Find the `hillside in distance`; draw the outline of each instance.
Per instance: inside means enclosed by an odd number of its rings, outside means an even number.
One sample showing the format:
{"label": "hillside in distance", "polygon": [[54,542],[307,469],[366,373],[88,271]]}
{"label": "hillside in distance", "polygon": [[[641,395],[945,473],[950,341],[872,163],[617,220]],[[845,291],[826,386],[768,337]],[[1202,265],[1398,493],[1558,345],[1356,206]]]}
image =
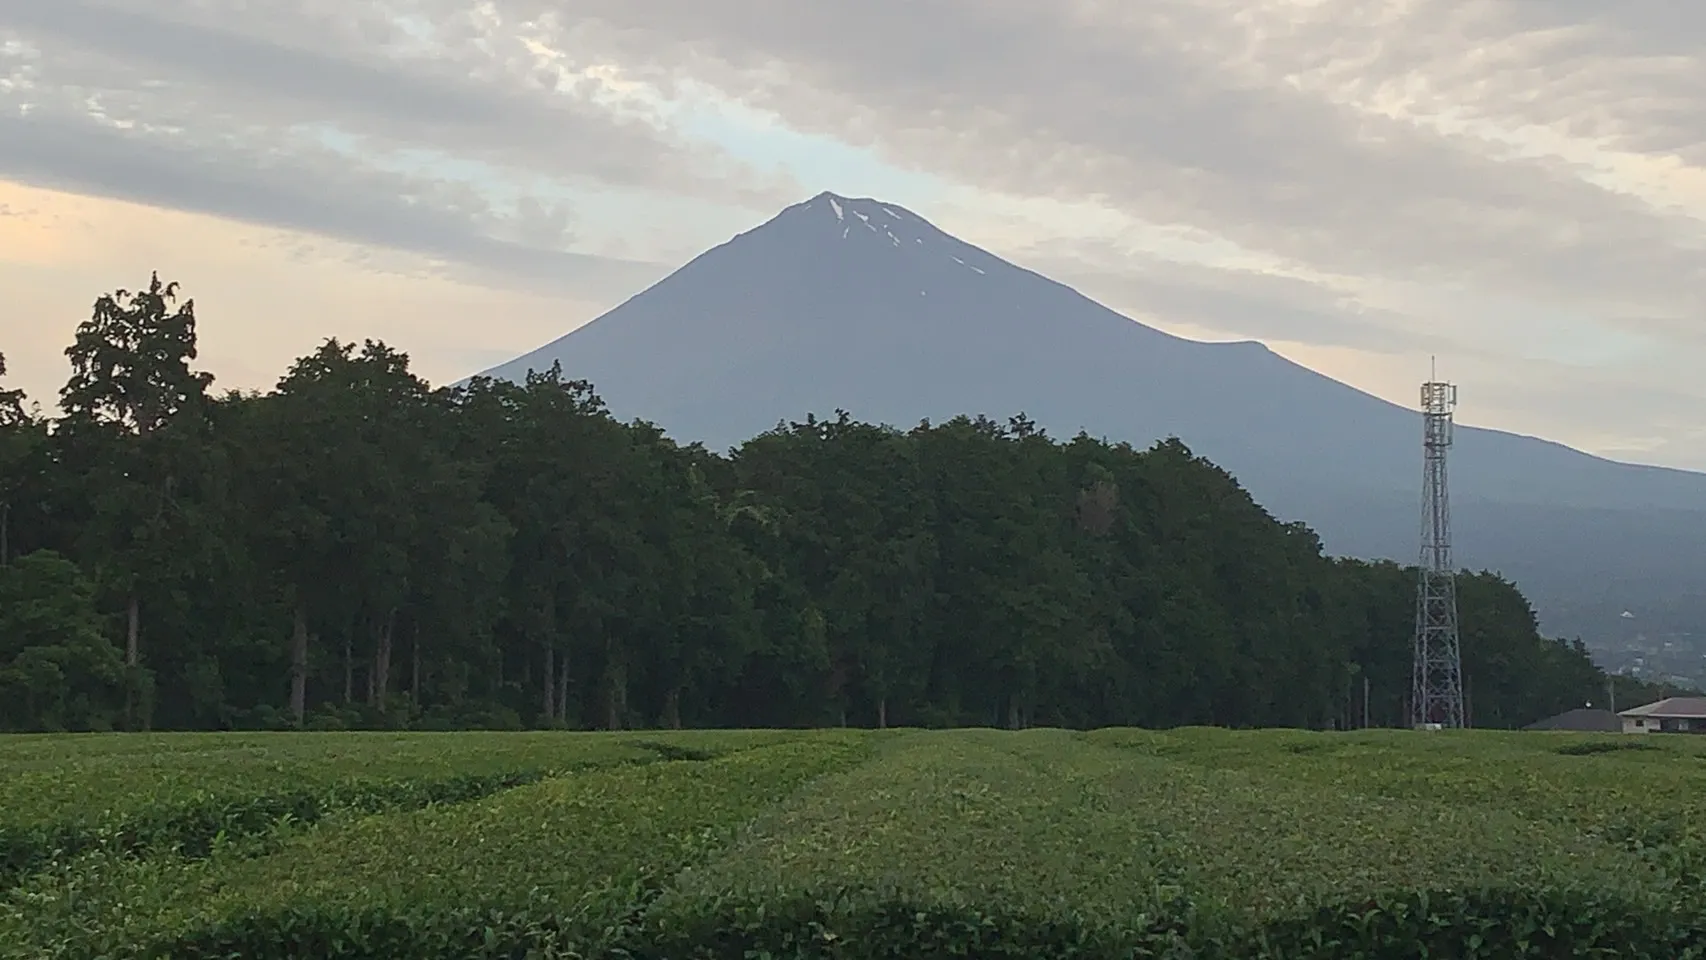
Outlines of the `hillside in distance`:
{"label": "hillside in distance", "polygon": [[[1420,415],[1295,364],[1256,342],[1210,343],[1188,340],[1139,324],[1066,287],[948,235],[903,206],[825,193],[784,210],[770,221],[717,246],[598,319],[487,374],[515,380],[560,360],[569,377],[589,380],[618,416],[655,421],[677,439],[725,449],[787,420],[844,409],[859,419],[903,427],[978,412],[1000,419],[1022,412],[1062,439],[1081,431],[1142,446],[1172,434],[1232,473],[1277,517],[1308,521],[1334,553],[1412,561],[1418,551]],[[1451,463],[1457,554],[1462,566],[1499,570],[1518,582],[1539,607],[1543,628],[1605,648],[1627,638],[1632,610],[1647,634],[1706,635],[1706,474],[1613,462],[1546,441],[1494,430],[1458,427]]]}

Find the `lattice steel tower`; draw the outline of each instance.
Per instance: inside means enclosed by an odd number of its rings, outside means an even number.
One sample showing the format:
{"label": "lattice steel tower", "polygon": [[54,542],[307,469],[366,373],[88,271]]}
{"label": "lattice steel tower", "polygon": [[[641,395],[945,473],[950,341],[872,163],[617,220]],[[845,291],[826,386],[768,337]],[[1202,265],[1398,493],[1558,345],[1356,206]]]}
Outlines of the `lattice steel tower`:
{"label": "lattice steel tower", "polygon": [[1424,460],[1421,551],[1415,627],[1411,719],[1415,728],[1460,728],[1466,726],[1463,690],[1447,474],[1447,451],[1451,445],[1457,393],[1455,385],[1431,379],[1420,388],[1424,433]]}

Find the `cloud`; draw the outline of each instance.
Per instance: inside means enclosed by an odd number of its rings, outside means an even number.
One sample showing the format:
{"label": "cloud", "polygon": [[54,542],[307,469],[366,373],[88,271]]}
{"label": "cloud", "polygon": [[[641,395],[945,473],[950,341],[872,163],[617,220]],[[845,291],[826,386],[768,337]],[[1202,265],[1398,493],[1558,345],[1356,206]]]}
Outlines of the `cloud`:
{"label": "cloud", "polygon": [[295,143],[273,151],[243,145],[120,128],[91,119],[52,116],[0,116],[0,177],[40,186],[313,233],[362,244],[420,254],[534,283],[582,288],[594,284],[623,291],[662,272],[659,265],[579,254],[492,237],[495,214],[479,197],[450,184],[353,166],[345,156]]}
{"label": "cloud", "polygon": [[[582,175],[613,184],[663,186],[685,192],[752,188],[740,182],[747,173],[706,147],[697,149],[653,126],[592,99],[584,80],[579,88],[529,51],[463,51],[436,36],[412,57],[396,49],[401,30],[373,4],[350,3],[332,25],[310,15],[311,5],[272,4],[272,15],[255,22],[242,9],[219,3],[211,12],[170,0],[145,5],[84,0],[0,0],[0,23],[51,50],[60,85],[123,89],[145,107],[191,100],[200,109],[279,123],[331,123],[368,140],[452,149],[460,157],[477,157],[563,176]],[[222,24],[248,25],[247,33]]]}
{"label": "cloud", "polygon": [[1420,332],[1416,317],[1359,302],[1355,296],[1306,279],[1256,270],[1234,269],[1162,259],[1104,242],[1053,241],[1037,244],[1020,261],[1029,268],[1074,287],[1097,300],[1148,323],[1215,331],[1224,336],[1350,347],[1381,353],[1423,353],[1440,342]]}
{"label": "cloud", "polygon": [[0,176],[19,182],[197,212],[441,259],[446,270],[500,284],[518,282],[603,299],[626,295],[665,272],[657,263],[595,255],[608,238],[579,236],[575,212],[580,196],[613,188],[768,206],[792,195],[783,178],[757,174],[711,145],[684,140],[538,59],[456,41],[454,29],[413,38],[377,5],[356,3],[316,11],[314,3],[266,3],[242,10],[226,4],[0,0]]}
{"label": "cloud", "polygon": [[[791,127],[877,148],[894,161],[990,190],[1097,202],[1162,223],[1184,223],[1327,273],[1488,288],[1657,322],[1699,315],[1706,276],[1706,173],[1695,208],[1661,183],[1665,158],[1638,152],[1660,142],[1686,149],[1706,139],[1699,111],[1678,111],[1706,62],[1675,42],[1679,30],[1700,40],[1699,17],[1640,2],[1607,10],[1526,0],[1412,0],[1406,3],[1167,0],[1139,5],[990,0],[828,2],[637,0],[345,3],[275,0],[236,11],[228,1],[0,0],[0,23],[82,55],[79,68],[155,83],[155,102],[193,88],[198,104],[227,89],[246,112],[278,125],[322,122],[360,131],[366,151],[415,144],[537,175],[715,193],[758,207],[803,192],[788,177],[760,174],[670,132],[666,104],[693,83],[776,113]],[[1668,33],[1669,56],[1656,60],[1650,38]]]}
{"label": "cloud", "polygon": [[[1499,11],[1538,4],[1432,0],[1393,5],[1331,0],[1312,3],[1189,2],[1044,4],[1017,0],[895,0],[799,5],[772,0],[736,0],[709,6],[682,0],[581,0],[553,40],[565,49],[610,51],[635,69],[709,81],[797,127],[876,146],[895,161],[994,190],[1097,201],[1159,221],[1184,223],[1335,273],[1376,275],[1406,282],[1463,284],[1650,317],[1698,316],[1706,274],[1701,225],[1706,193],[1686,212],[1665,206],[1676,199],[1642,193],[1639,169],[1609,188],[1633,140],[1601,142],[1571,131],[1612,107],[1659,100],[1699,73],[1698,63],[1639,66],[1639,54],[1583,52],[1607,28],[1581,24],[1558,36]],[[1706,120],[1652,110],[1647,133],[1678,143],[1697,142]],[[1573,99],[1547,97],[1548,85],[1583,71],[1614,88]],[[527,3],[498,0],[499,9],[533,9]]]}

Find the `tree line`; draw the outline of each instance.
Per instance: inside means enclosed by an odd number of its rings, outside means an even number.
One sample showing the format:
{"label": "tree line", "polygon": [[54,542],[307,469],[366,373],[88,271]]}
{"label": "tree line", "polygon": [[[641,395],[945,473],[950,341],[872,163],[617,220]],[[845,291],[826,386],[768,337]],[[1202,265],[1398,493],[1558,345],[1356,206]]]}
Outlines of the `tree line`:
{"label": "tree line", "polygon": [[[197,361],[195,304],[155,276],[145,290],[102,295],[66,352],[73,370],[50,416],[16,391],[0,391],[0,730],[976,725],[1341,727],[1402,724],[1409,679],[1416,571],[1394,564],[1331,558],[1304,524],[1276,522],[1229,475],[1172,438],[1145,450],[1083,436],[1057,442],[1026,419],[961,418],[902,431],[837,417],[783,424],[726,454],[674,442],[654,424],[616,421],[589,386],[553,369],[514,383],[485,379],[433,389],[387,344],[329,341],[293,364],[270,392],[217,392]],[[1602,697],[1607,681],[1581,643],[1542,638],[1527,600],[1499,575],[1465,572],[1458,587],[1474,724],[1511,727]],[[1620,678],[1619,701],[1635,703],[1650,692]]]}

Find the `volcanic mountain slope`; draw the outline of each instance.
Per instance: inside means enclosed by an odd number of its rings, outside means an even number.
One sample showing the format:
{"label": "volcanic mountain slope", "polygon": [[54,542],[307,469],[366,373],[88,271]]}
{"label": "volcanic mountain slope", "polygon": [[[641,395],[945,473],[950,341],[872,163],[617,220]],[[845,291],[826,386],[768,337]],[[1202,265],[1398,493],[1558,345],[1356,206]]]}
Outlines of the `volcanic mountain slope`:
{"label": "volcanic mountain slope", "polygon": [[[1309,521],[1335,553],[1411,560],[1416,554],[1420,452],[1419,415],[1294,364],[1255,342],[1203,344],[1135,323],[1064,286],[956,239],[898,205],[824,193],[707,252],[614,310],[544,347],[488,372],[513,380],[560,360],[568,376],[590,380],[618,416],[653,420],[679,439],[725,448],[787,420],[844,409],[861,419],[903,427],[971,412],[1003,419],[1021,411],[1059,437],[1080,431],[1143,445],[1171,434],[1232,472],[1277,516]],[[1706,604],[1697,585],[1706,571],[1706,474],[1615,463],[1539,439],[1460,426],[1451,463],[1459,558],[1465,566],[1499,569],[1525,586],[1550,629],[1605,642],[1628,629],[1622,610],[1641,609],[1649,632],[1665,620],[1706,633]]]}

